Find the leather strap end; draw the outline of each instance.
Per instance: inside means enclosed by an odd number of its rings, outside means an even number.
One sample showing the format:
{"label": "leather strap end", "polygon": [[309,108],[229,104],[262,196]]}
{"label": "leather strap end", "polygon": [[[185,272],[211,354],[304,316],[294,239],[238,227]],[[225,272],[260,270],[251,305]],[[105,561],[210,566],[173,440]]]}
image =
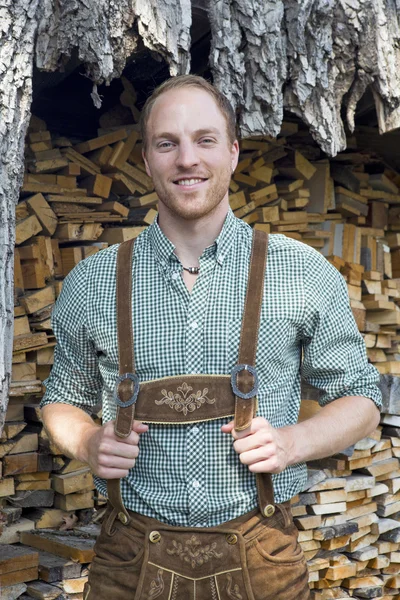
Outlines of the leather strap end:
{"label": "leather strap end", "polygon": [[134,420],[135,406],[131,406],[126,408],[117,407],[116,420],[115,418],[114,430],[117,437],[122,438],[127,438],[131,433]]}
{"label": "leather strap end", "polygon": [[234,427],[236,431],[241,431],[246,429],[250,427],[253,418],[255,413],[256,407],[256,403],[255,399],[250,399],[246,400],[236,397],[235,410]]}

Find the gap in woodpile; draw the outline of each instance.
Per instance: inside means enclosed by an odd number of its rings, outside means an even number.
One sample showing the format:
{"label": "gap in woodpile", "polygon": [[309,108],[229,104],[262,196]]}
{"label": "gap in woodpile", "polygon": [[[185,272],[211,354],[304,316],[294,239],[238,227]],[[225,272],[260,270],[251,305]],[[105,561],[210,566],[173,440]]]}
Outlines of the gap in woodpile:
{"label": "gap in woodpile", "polygon": [[[51,370],[55,342],[49,316],[64,279],[77,263],[111,244],[134,238],[155,219],[158,199],[142,162],[138,121],[140,109],[148,92],[165,78],[165,64],[147,65],[140,56],[110,88],[98,87],[104,103],[100,111],[94,108],[90,95],[92,84],[75,69],[51,88],[42,77],[33,105],[33,115],[26,141],[26,173],[17,212],[17,240],[15,258],[15,330],[12,381],[5,428],[0,441],[2,477],[0,481],[1,530],[0,587],[4,597],[81,598],[105,501],[94,489],[93,478],[86,465],[64,457],[48,439],[41,425],[38,403],[43,393],[43,382]],[[341,272],[347,283],[352,310],[367,347],[368,357],[382,373],[385,403],[381,424],[371,436],[334,457],[310,463],[307,487],[292,502],[299,538],[308,562],[313,600],[327,600],[331,598],[400,598],[400,409],[398,389],[400,370],[400,172],[396,153],[398,132],[379,137],[367,97],[355,134],[349,137],[347,151],[329,160],[314,143],[306,127],[291,115],[286,115],[280,135],[274,141],[266,136],[242,140],[240,161],[231,181],[230,205],[236,216],[255,228],[293,238],[318,250]],[[315,391],[304,387],[301,419],[318,411]],[[100,406],[93,417],[100,422]]]}

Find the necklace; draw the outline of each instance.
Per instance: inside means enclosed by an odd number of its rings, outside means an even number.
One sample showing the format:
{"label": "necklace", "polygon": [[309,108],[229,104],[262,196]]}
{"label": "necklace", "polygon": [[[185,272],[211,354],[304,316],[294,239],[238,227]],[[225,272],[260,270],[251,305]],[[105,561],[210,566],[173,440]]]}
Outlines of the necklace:
{"label": "necklace", "polygon": [[183,269],[187,271],[191,274],[198,274],[200,270],[200,267],[186,267],[182,266]]}

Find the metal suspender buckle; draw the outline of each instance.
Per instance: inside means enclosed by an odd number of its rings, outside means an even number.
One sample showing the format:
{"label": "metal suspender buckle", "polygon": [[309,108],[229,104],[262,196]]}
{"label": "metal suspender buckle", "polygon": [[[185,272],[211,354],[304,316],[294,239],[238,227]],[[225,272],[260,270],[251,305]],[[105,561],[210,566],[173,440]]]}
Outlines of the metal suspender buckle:
{"label": "metal suspender buckle", "polygon": [[[259,381],[256,369],[252,366],[244,364],[238,364],[232,369],[231,376],[231,384],[234,395],[242,399],[250,399],[256,396],[258,392],[259,386]],[[248,371],[252,375],[254,380],[253,388],[249,392],[245,393],[239,390],[237,383],[237,377],[238,373],[245,370]]]}
{"label": "metal suspender buckle", "polygon": [[[139,381],[137,374],[127,373],[119,376],[117,379],[114,391],[114,400],[117,405],[122,408],[126,408],[130,406],[135,403],[136,403],[138,396],[140,386]],[[130,379],[134,383],[134,387],[132,396],[125,402],[121,400],[118,394],[119,389],[119,385],[127,379]]]}

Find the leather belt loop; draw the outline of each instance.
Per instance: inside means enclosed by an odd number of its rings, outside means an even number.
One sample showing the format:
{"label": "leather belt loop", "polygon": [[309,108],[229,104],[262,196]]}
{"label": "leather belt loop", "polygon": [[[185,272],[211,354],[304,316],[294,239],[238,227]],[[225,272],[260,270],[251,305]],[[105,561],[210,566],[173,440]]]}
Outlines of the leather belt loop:
{"label": "leather belt loop", "polygon": [[[115,393],[117,408],[114,430],[116,435],[121,438],[128,437],[132,429],[135,411],[135,404],[138,392],[138,382],[135,374],[132,315],[132,266],[134,239],[121,244],[118,249],[116,280],[116,305],[119,359],[119,373]],[[130,517],[123,504],[121,495],[119,479],[107,480],[108,498],[118,515],[119,520],[125,525],[130,521]]]}

